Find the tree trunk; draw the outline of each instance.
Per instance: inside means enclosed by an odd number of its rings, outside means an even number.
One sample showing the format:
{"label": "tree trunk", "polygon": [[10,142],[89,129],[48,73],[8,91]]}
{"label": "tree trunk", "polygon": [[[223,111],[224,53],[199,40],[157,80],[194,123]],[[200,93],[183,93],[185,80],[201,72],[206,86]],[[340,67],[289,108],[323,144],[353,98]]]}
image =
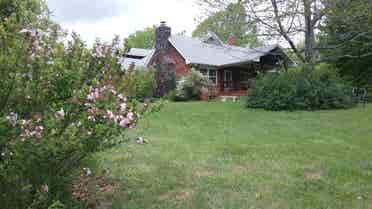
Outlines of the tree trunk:
{"label": "tree trunk", "polygon": [[315,36],[314,26],[312,18],[311,4],[312,0],[303,0],[304,4],[304,9],[305,29],[305,61],[312,66],[314,65],[316,52],[315,54],[315,47],[316,43]]}

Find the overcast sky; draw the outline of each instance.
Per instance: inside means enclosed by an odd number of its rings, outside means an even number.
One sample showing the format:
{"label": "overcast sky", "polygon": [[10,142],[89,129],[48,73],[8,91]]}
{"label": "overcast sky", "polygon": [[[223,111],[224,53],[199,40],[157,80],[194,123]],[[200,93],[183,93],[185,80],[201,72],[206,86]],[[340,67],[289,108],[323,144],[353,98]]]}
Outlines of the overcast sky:
{"label": "overcast sky", "polygon": [[62,25],[64,29],[71,31],[75,31],[80,34],[85,41],[90,45],[97,38],[106,41],[111,40],[116,34],[123,38],[136,31],[152,25],[158,25],[162,20],[167,21],[169,26],[171,26],[174,33],[180,32],[186,30],[187,34],[190,34],[196,26],[195,18],[198,17],[200,11],[195,3],[195,0],[47,0],[49,7],[52,12],[52,18]]}

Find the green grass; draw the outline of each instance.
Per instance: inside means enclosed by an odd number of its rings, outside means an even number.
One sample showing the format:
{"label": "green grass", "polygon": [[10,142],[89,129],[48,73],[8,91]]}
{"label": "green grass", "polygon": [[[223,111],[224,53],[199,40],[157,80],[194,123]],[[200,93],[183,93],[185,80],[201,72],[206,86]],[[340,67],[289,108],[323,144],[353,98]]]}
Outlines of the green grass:
{"label": "green grass", "polygon": [[198,209],[283,208],[372,208],[372,105],[348,110],[308,112],[269,112],[262,110],[247,109],[238,103],[171,103],[161,111],[144,120],[135,135],[141,135],[150,140],[150,144],[143,146],[133,142],[98,155],[100,169],[109,168],[112,177],[118,179],[122,185],[117,191],[112,201],[114,209],[139,209],[194,208]]}

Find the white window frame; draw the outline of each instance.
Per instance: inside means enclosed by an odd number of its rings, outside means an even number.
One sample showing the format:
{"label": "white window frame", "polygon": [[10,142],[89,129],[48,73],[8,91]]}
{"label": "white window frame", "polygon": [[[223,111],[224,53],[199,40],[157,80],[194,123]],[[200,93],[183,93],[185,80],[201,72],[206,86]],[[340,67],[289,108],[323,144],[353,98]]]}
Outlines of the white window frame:
{"label": "white window frame", "polygon": [[[197,70],[201,73],[201,71],[206,71],[206,75],[202,73],[204,77],[208,79],[210,81],[215,85],[218,85],[218,81],[219,77],[218,74],[218,70],[216,68],[210,67],[202,67]],[[216,76],[215,77],[215,82],[212,81],[211,76],[211,72],[214,71],[215,71]]]}
{"label": "white window frame", "polygon": [[[225,81],[231,81],[232,83],[233,79],[233,72],[230,70],[226,70],[224,71]],[[230,80],[227,80],[227,76],[228,72],[230,75]]]}

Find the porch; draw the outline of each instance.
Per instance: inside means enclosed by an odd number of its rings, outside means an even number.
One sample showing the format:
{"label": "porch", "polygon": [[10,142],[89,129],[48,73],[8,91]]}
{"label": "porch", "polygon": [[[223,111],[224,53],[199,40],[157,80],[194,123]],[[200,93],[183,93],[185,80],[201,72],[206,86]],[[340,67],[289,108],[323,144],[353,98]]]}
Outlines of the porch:
{"label": "porch", "polygon": [[236,66],[223,68],[205,67],[201,67],[199,66],[198,70],[214,84],[210,89],[210,93],[211,97],[237,97],[248,96],[250,89],[254,83],[257,76],[257,67],[253,63],[248,65],[242,66]]}
{"label": "porch", "polygon": [[249,66],[241,67],[232,67],[219,69],[217,70],[218,74],[217,84],[216,89],[217,87],[218,96],[231,96],[235,97],[248,96],[250,89],[254,83],[258,73],[254,69],[253,65]]}

